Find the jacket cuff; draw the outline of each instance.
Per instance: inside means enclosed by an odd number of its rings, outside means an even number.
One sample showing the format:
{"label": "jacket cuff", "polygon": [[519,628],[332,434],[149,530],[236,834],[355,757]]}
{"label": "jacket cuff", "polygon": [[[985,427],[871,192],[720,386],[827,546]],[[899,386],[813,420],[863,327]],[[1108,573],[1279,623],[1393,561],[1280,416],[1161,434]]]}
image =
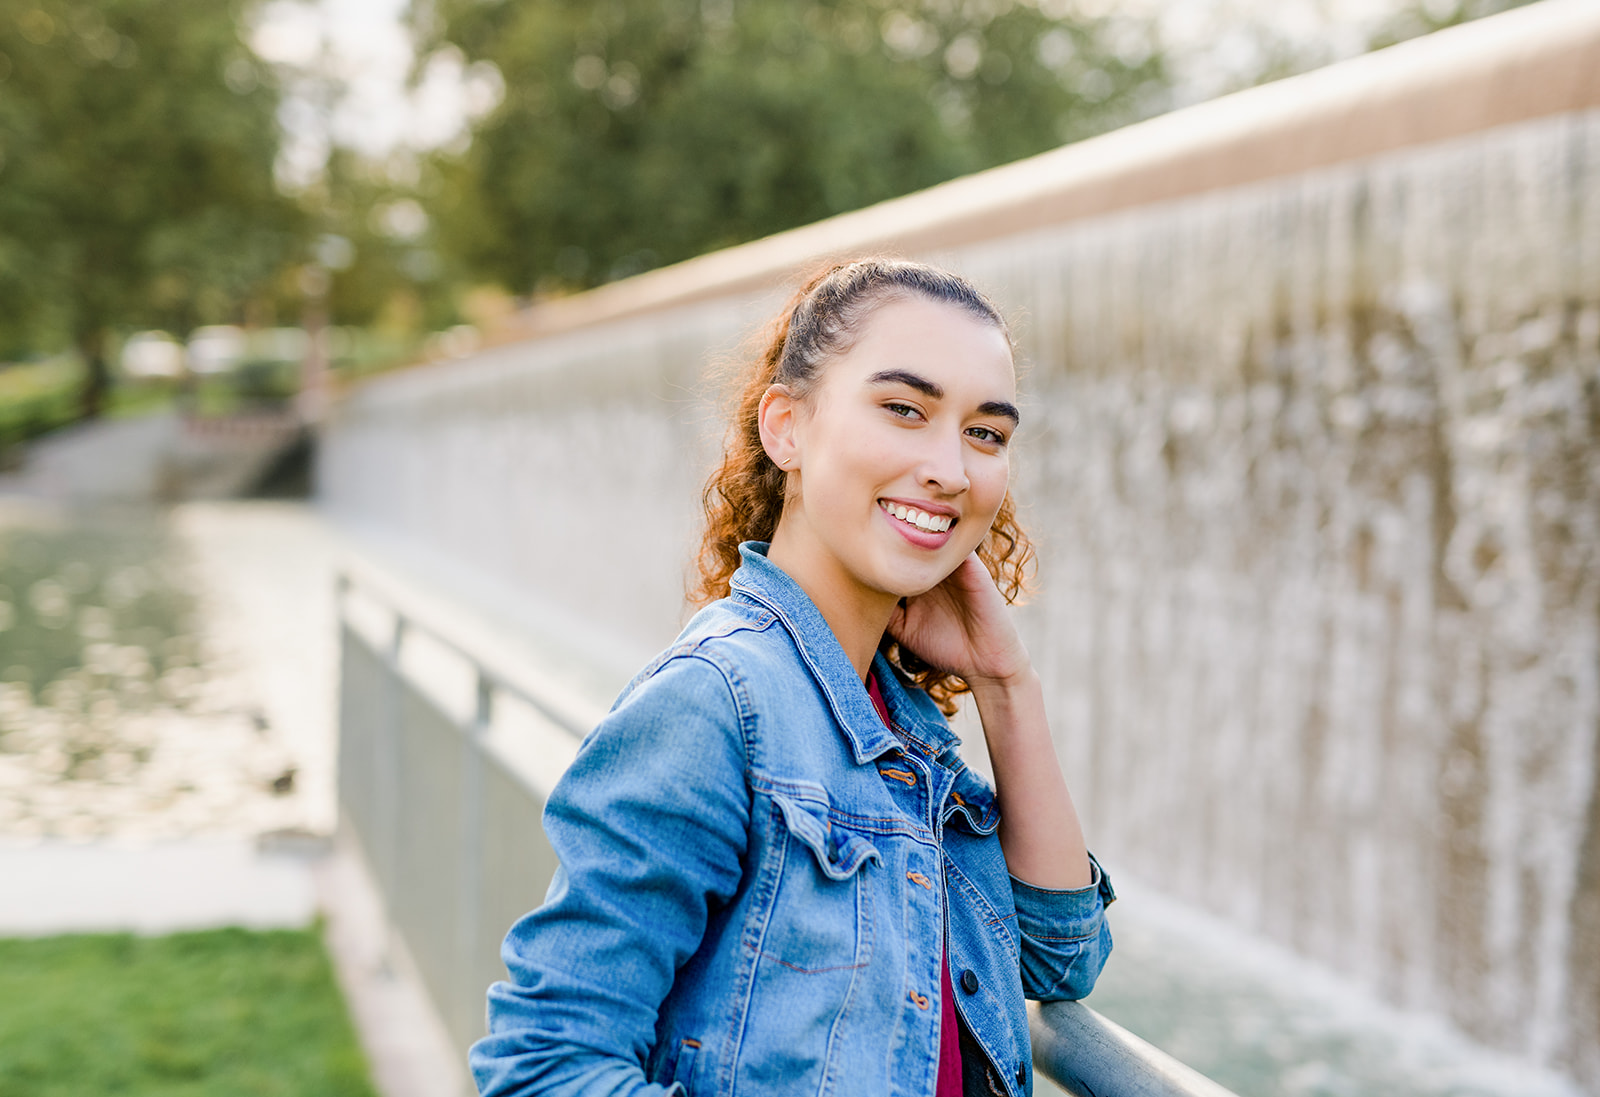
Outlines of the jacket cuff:
{"label": "jacket cuff", "polygon": [[1028,934],[1043,934],[1056,939],[1086,936],[1096,933],[1103,910],[1117,898],[1109,877],[1092,853],[1088,853],[1092,877],[1090,884],[1078,889],[1061,890],[1038,887],[1011,876],[1012,891],[1018,916],[1019,929]]}

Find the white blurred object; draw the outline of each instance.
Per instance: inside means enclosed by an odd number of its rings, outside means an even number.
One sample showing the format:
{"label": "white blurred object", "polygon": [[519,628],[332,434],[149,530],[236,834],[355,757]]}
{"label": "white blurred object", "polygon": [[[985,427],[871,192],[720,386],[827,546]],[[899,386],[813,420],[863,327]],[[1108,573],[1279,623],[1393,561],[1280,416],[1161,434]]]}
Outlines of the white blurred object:
{"label": "white blurred object", "polygon": [[224,374],[236,367],[244,355],[246,342],[244,332],[235,325],[212,325],[196,329],[190,336],[187,346],[189,366],[197,374]]}
{"label": "white blurred object", "polygon": [[130,376],[143,378],[180,376],[184,370],[184,348],[174,337],[164,331],[144,331],[131,336],[124,344],[121,356],[121,368]]}

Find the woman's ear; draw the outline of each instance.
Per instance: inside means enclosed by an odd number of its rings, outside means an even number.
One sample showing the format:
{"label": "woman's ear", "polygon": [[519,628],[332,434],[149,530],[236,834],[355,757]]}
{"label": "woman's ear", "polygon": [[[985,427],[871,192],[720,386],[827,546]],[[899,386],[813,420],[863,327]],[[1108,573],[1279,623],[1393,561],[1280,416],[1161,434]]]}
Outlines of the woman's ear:
{"label": "woman's ear", "polygon": [[758,412],[758,424],[762,445],[771,460],[781,469],[792,471],[798,467],[798,447],[795,435],[798,407],[792,392],[783,384],[774,384],[763,393]]}

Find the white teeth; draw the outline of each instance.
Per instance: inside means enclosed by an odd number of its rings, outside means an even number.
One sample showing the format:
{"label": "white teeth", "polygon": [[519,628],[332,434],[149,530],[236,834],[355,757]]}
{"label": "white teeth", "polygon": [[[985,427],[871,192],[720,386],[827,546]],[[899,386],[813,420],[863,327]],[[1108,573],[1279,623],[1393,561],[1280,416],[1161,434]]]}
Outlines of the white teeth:
{"label": "white teeth", "polygon": [[885,510],[896,518],[927,532],[939,533],[948,530],[954,521],[950,516],[935,516],[904,505],[885,502],[881,504]]}

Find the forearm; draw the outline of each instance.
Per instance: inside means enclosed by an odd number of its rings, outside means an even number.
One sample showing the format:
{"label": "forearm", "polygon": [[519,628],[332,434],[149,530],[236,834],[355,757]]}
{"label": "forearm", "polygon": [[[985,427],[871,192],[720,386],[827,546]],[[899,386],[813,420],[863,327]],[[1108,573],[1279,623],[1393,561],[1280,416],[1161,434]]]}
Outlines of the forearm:
{"label": "forearm", "polygon": [[1066,890],[1088,887],[1094,879],[1080,822],[1059,763],[1046,719],[1042,683],[1031,666],[1010,679],[973,681],[973,692],[986,738],[1001,811],[1000,841],[1010,874],[1038,888]]}

